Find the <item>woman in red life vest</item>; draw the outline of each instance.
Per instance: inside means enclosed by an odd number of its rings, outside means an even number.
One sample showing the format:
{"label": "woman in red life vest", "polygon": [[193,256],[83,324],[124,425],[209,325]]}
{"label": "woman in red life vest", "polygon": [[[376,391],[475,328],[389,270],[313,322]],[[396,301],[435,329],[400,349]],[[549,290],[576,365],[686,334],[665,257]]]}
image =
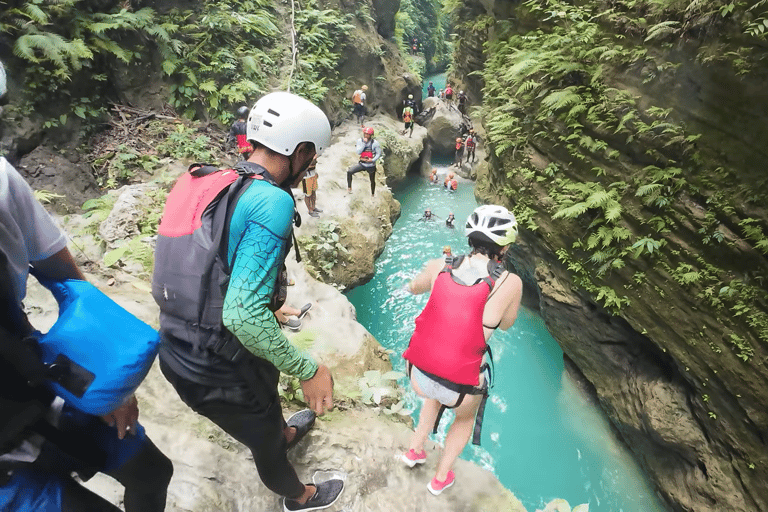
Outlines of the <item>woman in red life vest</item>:
{"label": "woman in red life vest", "polygon": [[409,450],[400,457],[409,468],[426,462],[425,442],[434,425],[435,431],[444,407],[454,408],[455,418],[446,435],[444,446],[434,477],[428,485],[429,492],[436,495],[454,483],[453,464],[475,431],[474,443],[478,445],[483,406],[488,395],[488,373],[482,359],[488,350],[487,343],[496,328],[508,329],[515,323],[522,295],[522,281],[518,276],[505,270],[501,260],[517,236],[517,223],[513,214],[501,206],[485,205],[476,208],[467,221],[465,230],[471,250],[469,255],[429,261],[421,273],[409,283],[408,290],[414,294],[431,292],[427,304],[415,321],[415,331],[403,356],[406,360],[413,389],[424,401],[417,426],[409,444]]}

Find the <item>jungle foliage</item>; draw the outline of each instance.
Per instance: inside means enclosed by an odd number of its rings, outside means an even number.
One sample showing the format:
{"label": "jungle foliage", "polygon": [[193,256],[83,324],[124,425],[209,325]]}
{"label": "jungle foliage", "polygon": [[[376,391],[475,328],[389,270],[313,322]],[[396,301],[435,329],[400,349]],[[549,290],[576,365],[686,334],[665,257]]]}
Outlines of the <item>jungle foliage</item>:
{"label": "jungle foliage", "polygon": [[[768,177],[763,173],[744,178],[698,146],[702,134],[690,128],[671,110],[643,103],[626,89],[614,86],[611,78],[619,72],[650,69],[673,72],[679,64],[662,60],[654,48],[669,49],[672,40],[692,31],[711,30],[711,24],[735,24],[742,41],[730,50],[745,57],[735,72],[753,72],[765,56],[756,51],[765,34],[753,25],[765,17],[765,1],[753,5],[695,2],[686,7],[674,2],[619,1],[608,6],[595,3],[575,5],[557,0],[528,0],[518,9],[516,21],[496,22],[497,39],[489,44],[484,79],[485,113],[489,146],[506,173],[491,179],[492,192],[507,197],[521,221],[531,229],[548,225],[544,238],[551,236],[559,258],[573,274],[575,282],[616,315],[632,305],[632,297],[666,293],[663,288],[651,285],[645,277],[651,269],[690,292],[703,310],[712,310],[737,342],[720,340],[745,362],[752,358],[753,343],[768,343],[768,263],[768,226],[764,217],[753,215],[768,205]],[[693,9],[707,16],[708,23],[675,17]],[[535,152],[550,159],[548,166],[535,165],[530,157]],[[704,47],[696,59],[705,64],[714,58]],[[736,262],[730,254],[744,254],[744,259]],[[658,78],[650,73],[645,80]]]}
{"label": "jungle foliage", "polygon": [[426,64],[426,75],[446,69],[450,55],[446,36],[448,19],[442,12],[442,0],[401,0],[400,9],[396,16],[396,27],[395,38],[404,54],[410,53],[414,38],[418,40],[418,53],[423,54]]}
{"label": "jungle foliage", "polygon": [[[114,84],[117,72],[164,75],[168,91],[167,103],[177,112],[189,118],[215,118],[228,123],[234,106],[246,103],[275,86],[289,59],[278,40],[290,40],[290,28],[269,0],[215,0],[194,5],[194,10],[174,8],[162,13],[148,7],[134,9],[128,4],[90,0],[8,0],[0,14],[0,36],[13,53],[12,69],[23,69],[24,99],[18,110],[25,112],[54,112],[46,122],[46,128],[66,124],[70,114],[91,122],[103,118],[109,101],[117,101]],[[316,100],[326,92],[324,82],[333,78],[348,29],[347,17],[334,10],[319,10],[313,0],[298,7],[294,22],[300,31],[298,68],[293,76],[295,90]]]}

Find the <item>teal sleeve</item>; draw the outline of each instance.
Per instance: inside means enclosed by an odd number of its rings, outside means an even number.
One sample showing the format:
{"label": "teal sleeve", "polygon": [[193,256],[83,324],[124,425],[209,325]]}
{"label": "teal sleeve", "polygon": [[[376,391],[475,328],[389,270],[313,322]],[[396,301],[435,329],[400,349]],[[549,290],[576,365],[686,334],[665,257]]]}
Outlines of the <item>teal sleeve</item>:
{"label": "teal sleeve", "polygon": [[268,307],[276,285],[277,274],[285,259],[293,217],[293,200],[288,194],[267,183],[254,183],[241,198],[235,210],[230,227],[229,251],[232,270],[222,313],[224,326],[253,354],[270,362],[282,372],[306,380],[314,376],[318,366],[311,357],[291,344],[283,333],[273,313]]}

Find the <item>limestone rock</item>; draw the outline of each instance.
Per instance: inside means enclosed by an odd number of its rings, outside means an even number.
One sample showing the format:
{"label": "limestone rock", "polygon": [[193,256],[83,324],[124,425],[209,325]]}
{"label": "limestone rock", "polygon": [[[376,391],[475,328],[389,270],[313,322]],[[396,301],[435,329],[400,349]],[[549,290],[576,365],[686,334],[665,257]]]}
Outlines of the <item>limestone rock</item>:
{"label": "limestone rock", "polygon": [[[420,172],[421,154],[427,130],[417,125],[411,137],[400,135],[403,124],[388,116],[376,115],[365,124],[373,128],[383,150],[383,160],[376,168],[376,196],[371,198],[368,172],[363,171],[352,176],[352,194],[347,193],[347,169],[358,161],[354,143],[363,135],[358,125],[347,121],[335,129],[332,144],[317,161],[318,179],[317,206],[323,211],[318,218],[308,216],[302,200],[297,201],[299,211],[305,221],[295,232],[305,255],[307,268],[314,277],[346,287],[362,284],[373,276],[375,259],[383,250],[386,239],[391,234],[393,222],[399,217],[400,207],[387,186],[402,180],[409,171]],[[330,226],[335,228],[340,242],[348,252],[338,251],[334,254],[317,250],[318,245],[327,235]],[[328,263],[334,263],[328,271],[323,268]],[[296,190],[296,198],[302,198],[301,192]]]}
{"label": "limestone rock", "polygon": [[455,151],[455,139],[462,136],[468,129],[468,122],[455,106],[449,104],[438,98],[425,98],[423,105],[423,112],[417,117],[417,121],[427,128],[430,145],[435,153],[443,155],[453,155]]}
{"label": "limestone rock", "polygon": [[113,249],[120,246],[123,241],[130,239],[140,234],[138,223],[144,216],[142,209],[148,198],[146,192],[155,186],[143,184],[124,186],[113,192],[119,195],[109,216],[99,225],[99,234],[106,241],[108,249]]}

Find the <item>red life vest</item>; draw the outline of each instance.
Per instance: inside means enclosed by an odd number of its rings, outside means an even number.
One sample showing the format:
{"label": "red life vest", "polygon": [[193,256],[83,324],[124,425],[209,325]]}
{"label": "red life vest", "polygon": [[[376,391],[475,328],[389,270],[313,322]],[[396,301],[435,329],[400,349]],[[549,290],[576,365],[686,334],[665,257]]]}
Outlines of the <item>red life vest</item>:
{"label": "red life vest", "polygon": [[453,191],[457,190],[457,180],[451,180],[450,185],[450,189],[455,190]]}
{"label": "red life vest", "polygon": [[481,362],[487,346],[483,328],[483,313],[487,299],[499,274],[504,270],[498,265],[490,275],[477,284],[467,286],[456,283],[452,277],[452,267],[460,265],[463,256],[456,258],[448,258],[445,266],[436,279],[426,306],[415,321],[415,331],[403,356],[407,360],[420,369],[454,383],[478,387]]}
{"label": "red life vest", "polygon": [[456,149],[457,151],[463,148],[463,142],[461,141],[457,141],[456,144]]}
{"label": "red life vest", "polygon": [[360,154],[360,158],[373,158],[374,155],[373,150],[373,141],[371,138],[368,142],[364,142],[364,146],[363,150]]}
{"label": "red life vest", "polygon": [[453,90],[451,89],[453,88],[449,87],[445,89],[445,94],[448,95],[452,95]]}
{"label": "red life vest", "polygon": [[248,142],[246,134],[237,134],[236,136],[238,148],[238,153],[249,153],[253,151],[252,145]]}
{"label": "red life vest", "polygon": [[466,140],[466,145],[467,149],[474,149],[476,144],[475,145],[475,140],[472,136],[468,136]]}
{"label": "red life vest", "polygon": [[412,111],[410,107],[406,107],[403,111],[403,121],[407,123],[411,122],[412,116]]}
{"label": "red life vest", "polygon": [[353,103],[356,104],[361,104],[362,102],[362,90],[355,90],[353,94]]}

